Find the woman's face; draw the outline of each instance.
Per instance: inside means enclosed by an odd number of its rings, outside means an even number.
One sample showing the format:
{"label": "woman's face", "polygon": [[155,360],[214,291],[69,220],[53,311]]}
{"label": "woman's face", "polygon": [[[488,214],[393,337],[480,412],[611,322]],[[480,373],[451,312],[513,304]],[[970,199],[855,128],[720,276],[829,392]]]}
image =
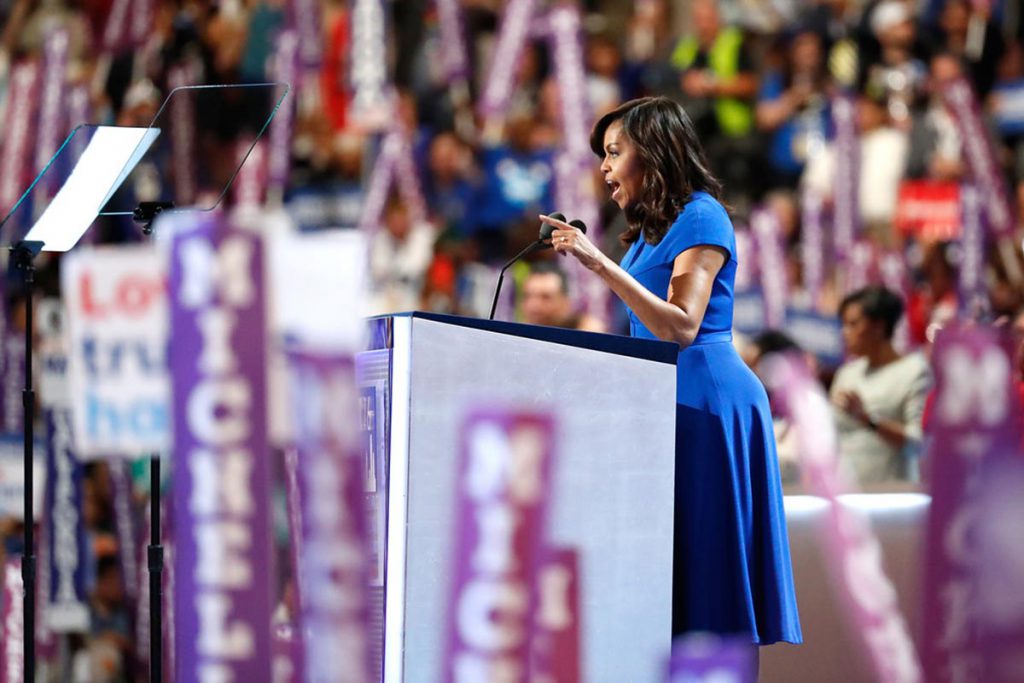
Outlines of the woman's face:
{"label": "woman's face", "polygon": [[624,133],[620,121],[615,121],[607,128],[604,138],[604,146],[605,154],[600,169],[605,182],[611,192],[611,199],[623,210],[635,204],[640,200],[643,174],[639,155],[634,144]]}
{"label": "woman's face", "polygon": [[862,356],[868,353],[882,338],[882,323],[872,320],[864,314],[862,307],[859,303],[850,303],[842,313],[842,335],[845,346],[848,353],[855,356]]}

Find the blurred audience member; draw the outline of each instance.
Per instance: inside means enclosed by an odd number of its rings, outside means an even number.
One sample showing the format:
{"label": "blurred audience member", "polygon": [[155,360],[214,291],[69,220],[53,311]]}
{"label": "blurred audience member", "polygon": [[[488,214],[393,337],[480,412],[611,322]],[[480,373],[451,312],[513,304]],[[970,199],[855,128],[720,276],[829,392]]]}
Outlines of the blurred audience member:
{"label": "blurred audience member", "polygon": [[849,294],[840,305],[843,338],[847,351],[853,358],[842,365],[836,373],[830,391],[838,431],[840,454],[862,484],[916,479],[916,460],[922,437],[922,415],[931,380],[927,361],[919,352],[902,356],[893,348],[893,331],[903,312],[903,304],[897,295],[883,287],[870,286]]}
{"label": "blurred audience member", "polygon": [[384,210],[383,225],[375,233],[370,244],[371,314],[380,314],[415,310],[420,307],[425,275],[432,259],[435,234],[433,226],[427,222],[414,220],[409,208],[397,194],[392,194]]}
{"label": "blurred audience member", "polygon": [[598,332],[605,332],[603,325],[593,317],[575,312],[573,302],[570,296],[568,280],[566,274],[557,264],[542,260],[533,265],[522,286],[522,298],[521,311],[522,321],[528,324],[550,326]]}
{"label": "blurred audience member", "polygon": [[868,18],[871,30],[880,47],[876,60],[867,60],[863,66],[864,84],[882,98],[894,125],[903,128],[909,127],[911,110],[922,90],[927,72],[926,61],[928,53],[919,37],[912,6],[907,0],[885,0],[874,7]]}
{"label": "blurred audience member", "polygon": [[807,28],[799,28],[793,32],[787,43],[782,68],[767,73],[761,83],[761,89],[756,109],[756,118],[759,129],[770,134],[769,161],[774,172],[771,185],[795,188],[807,159],[824,150],[829,120],[828,99],[829,89],[822,36]]}
{"label": "blurred audience member", "polygon": [[672,55],[672,64],[681,71],[683,103],[692,119],[702,140],[706,141],[708,159],[712,169],[721,180],[731,203],[744,203],[747,193],[754,192],[761,178],[753,173],[758,146],[754,132],[754,104],[758,89],[758,74],[741,29],[723,24],[716,0],[694,0],[691,6],[692,35],[683,37],[677,44]]}
{"label": "blurred audience member", "polygon": [[948,242],[934,242],[925,246],[921,266],[922,281],[911,294],[907,309],[907,319],[911,340],[916,345],[923,345],[932,341],[937,330],[956,317],[958,308],[957,271],[952,261],[953,244]]}

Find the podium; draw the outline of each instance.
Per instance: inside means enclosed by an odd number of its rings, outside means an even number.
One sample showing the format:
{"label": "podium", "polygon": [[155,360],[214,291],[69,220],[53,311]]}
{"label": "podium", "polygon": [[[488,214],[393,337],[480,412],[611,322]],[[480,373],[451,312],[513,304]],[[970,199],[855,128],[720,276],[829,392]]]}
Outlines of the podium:
{"label": "podium", "polygon": [[677,347],[672,343],[426,313],[412,313],[370,320],[371,348],[357,359],[357,374],[369,420],[368,496],[377,560],[376,585],[382,641],[379,645],[385,681],[431,682],[441,680],[453,546],[453,509],[460,426],[469,408],[483,406],[508,406],[549,412],[555,416],[557,437],[547,533],[550,544],[574,548],[579,552],[582,672],[586,682],[662,680],[671,642],[672,555]]}

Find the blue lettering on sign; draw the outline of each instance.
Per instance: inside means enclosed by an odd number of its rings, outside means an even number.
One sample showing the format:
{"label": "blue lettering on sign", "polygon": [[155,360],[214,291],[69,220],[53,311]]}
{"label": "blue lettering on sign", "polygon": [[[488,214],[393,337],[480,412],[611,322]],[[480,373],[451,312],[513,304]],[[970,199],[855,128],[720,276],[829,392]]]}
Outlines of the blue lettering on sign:
{"label": "blue lettering on sign", "polygon": [[157,437],[167,432],[169,421],[167,406],[160,400],[138,400],[129,404],[120,404],[103,399],[89,392],[86,396],[86,430],[91,438],[98,440],[125,438],[136,438],[143,439]]}

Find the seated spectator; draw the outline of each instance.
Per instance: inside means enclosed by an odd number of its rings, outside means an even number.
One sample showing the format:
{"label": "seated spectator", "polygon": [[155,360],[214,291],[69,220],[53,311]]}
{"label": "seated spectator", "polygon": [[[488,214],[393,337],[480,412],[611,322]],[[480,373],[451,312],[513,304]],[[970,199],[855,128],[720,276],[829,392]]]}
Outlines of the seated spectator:
{"label": "seated spectator", "polygon": [[522,287],[522,296],[521,313],[522,321],[529,324],[550,326],[598,332],[605,332],[604,326],[596,319],[590,316],[574,312],[566,274],[557,265],[550,262],[539,262],[534,264]]}
{"label": "seated spectator", "polygon": [[767,73],[762,82],[756,109],[756,120],[759,129],[770,134],[769,162],[775,172],[774,184],[788,188],[795,187],[806,161],[824,148],[829,120],[828,101],[828,80],[824,57],[823,39],[819,34],[808,29],[798,29],[789,40],[782,68]]}
{"label": "seated spectator", "polygon": [[900,480],[917,480],[914,456],[919,450],[922,437],[922,417],[930,382],[930,373],[926,359],[919,352],[902,356],[893,348],[893,332],[903,312],[903,304],[897,295],[883,287],[869,286],[847,296],[840,305],[843,338],[848,352],[853,357],[837,370],[830,391],[838,433],[840,454],[861,484]]}

